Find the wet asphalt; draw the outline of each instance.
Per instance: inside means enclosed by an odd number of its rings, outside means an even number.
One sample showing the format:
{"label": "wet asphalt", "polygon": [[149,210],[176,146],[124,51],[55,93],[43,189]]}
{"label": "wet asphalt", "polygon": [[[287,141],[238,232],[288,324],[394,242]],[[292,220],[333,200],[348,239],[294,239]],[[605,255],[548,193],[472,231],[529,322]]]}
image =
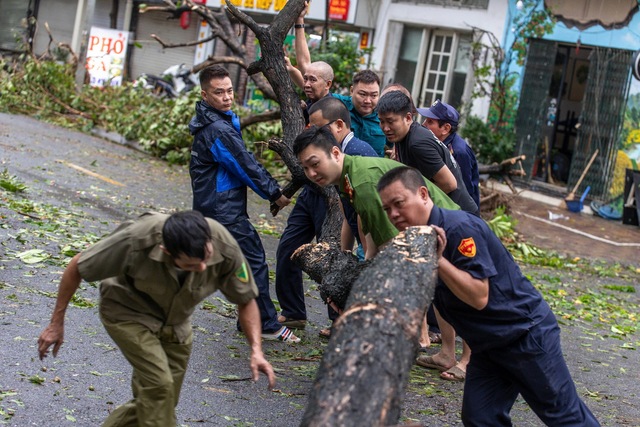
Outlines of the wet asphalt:
{"label": "wet asphalt", "polygon": [[[78,305],[67,310],[65,342],[57,358],[37,359],[36,340],[51,315],[57,285],[67,259],[61,252],[87,243],[114,229],[118,223],[149,210],[169,212],[191,207],[191,192],[187,167],[174,166],[106,140],[47,124],[26,117],[0,114],[0,168],[27,186],[23,193],[10,193],[0,189],[0,323],[4,345],[0,347],[0,423],[12,426],[98,426],[115,406],[130,399],[130,368],[101,326],[97,314],[97,284],[82,283]],[[249,382],[248,349],[241,334],[236,333],[234,315],[218,293],[197,309],[194,318],[194,350],[177,410],[179,426],[298,426],[322,351],[326,344],[316,333],[327,325],[326,312],[313,283],[307,283],[308,327],[300,333],[302,343],[294,345],[266,342],[262,345],[278,376],[278,386],[270,392],[263,377],[258,383]],[[580,394],[604,426],[640,425],[639,335],[620,338],[609,335],[610,325],[574,322],[563,326],[563,348]],[[427,426],[458,426],[462,384],[441,381],[435,372],[414,368],[403,411],[405,422],[419,422]],[[283,231],[287,211],[273,219],[269,214],[268,203],[251,194],[250,214],[262,237],[270,267],[273,272],[278,233]],[[563,275],[562,280],[590,287],[613,283],[638,288],[637,279],[588,277],[576,272]],[[513,408],[514,425],[525,426],[543,425],[520,399]],[[525,272],[541,281],[555,282],[546,269],[524,268]],[[637,292],[624,297],[638,305]],[[24,254],[35,249],[35,259]]]}

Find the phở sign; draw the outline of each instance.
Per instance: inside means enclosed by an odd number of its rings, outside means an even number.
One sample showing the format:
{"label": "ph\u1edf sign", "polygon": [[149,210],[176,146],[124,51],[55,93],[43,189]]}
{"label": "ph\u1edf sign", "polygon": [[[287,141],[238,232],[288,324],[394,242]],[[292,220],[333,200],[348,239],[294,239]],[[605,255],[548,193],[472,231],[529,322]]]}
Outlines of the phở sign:
{"label": "ph\u1edf sign", "polygon": [[128,38],[128,33],[123,31],[96,27],[91,28],[87,52],[86,68],[89,75],[89,84],[92,86],[118,86],[122,83]]}

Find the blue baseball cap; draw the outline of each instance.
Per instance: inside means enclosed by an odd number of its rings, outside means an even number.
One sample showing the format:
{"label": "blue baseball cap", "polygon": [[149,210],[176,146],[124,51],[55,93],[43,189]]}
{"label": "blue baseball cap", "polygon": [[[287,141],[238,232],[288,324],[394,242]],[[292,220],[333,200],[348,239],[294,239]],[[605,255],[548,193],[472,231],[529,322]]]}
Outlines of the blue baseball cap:
{"label": "blue baseball cap", "polygon": [[428,108],[417,108],[418,113],[424,117],[433,119],[438,120],[442,120],[450,124],[455,127],[459,126],[458,125],[460,116],[457,110],[451,106],[445,103],[438,99]]}

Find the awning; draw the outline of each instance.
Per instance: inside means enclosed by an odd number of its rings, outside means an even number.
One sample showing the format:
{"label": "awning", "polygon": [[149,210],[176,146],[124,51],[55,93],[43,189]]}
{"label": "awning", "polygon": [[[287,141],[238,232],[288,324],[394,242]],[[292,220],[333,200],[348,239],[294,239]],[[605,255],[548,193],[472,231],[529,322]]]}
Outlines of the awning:
{"label": "awning", "polygon": [[544,0],[545,8],[551,11],[558,21],[563,22],[568,28],[577,27],[578,29],[583,30],[596,25],[600,25],[606,29],[618,29],[627,26],[633,16],[638,10],[638,0]]}

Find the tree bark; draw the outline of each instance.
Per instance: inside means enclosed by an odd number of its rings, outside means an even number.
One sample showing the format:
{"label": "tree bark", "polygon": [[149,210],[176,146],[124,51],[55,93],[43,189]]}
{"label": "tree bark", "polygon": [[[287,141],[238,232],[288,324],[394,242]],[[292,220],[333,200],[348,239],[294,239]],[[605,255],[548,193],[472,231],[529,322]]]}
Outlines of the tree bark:
{"label": "tree bark", "polygon": [[430,226],[410,228],[396,237],[375,259],[374,263],[364,270],[355,283],[347,303],[347,309],[334,323],[331,337],[320,366],[302,421],[301,426],[385,426],[398,424],[402,399],[418,345],[418,338],[423,316],[433,297],[436,280],[436,234]]}
{"label": "tree bark", "polygon": [[369,263],[360,262],[351,252],[346,253],[341,250],[340,234],[343,218],[339,204],[341,203],[334,188],[322,189],[327,191],[328,211],[323,224],[321,236],[317,244],[306,244],[297,249],[292,256],[292,260],[315,281],[320,284],[318,288],[323,301],[327,302],[329,297],[340,309],[344,309],[354,282]]}

